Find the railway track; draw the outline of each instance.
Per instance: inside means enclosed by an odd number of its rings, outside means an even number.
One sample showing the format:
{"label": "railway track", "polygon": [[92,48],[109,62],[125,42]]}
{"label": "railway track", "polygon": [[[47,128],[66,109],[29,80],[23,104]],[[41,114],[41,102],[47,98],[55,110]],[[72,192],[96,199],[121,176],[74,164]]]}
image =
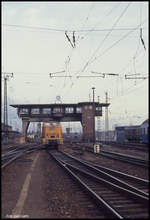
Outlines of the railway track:
{"label": "railway track", "polygon": [[92,163],[88,161],[83,160],[83,162],[93,166],[99,170],[108,174],[112,175],[112,176],[117,178],[119,180],[123,181],[132,186],[138,189],[143,191],[144,192],[146,193],[142,194],[148,197],[149,195],[149,181],[144,179],[139,178],[134,176],[129,175],[122,172],[118,171],[98,165],[94,163]]}
{"label": "railway track", "polygon": [[[92,164],[76,158],[63,152],[53,150],[48,152],[66,171],[70,174],[72,178],[78,182],[82,188],[90,197],[94,201],[98,208],[102,209],[105,216],[113,218],[134,218],[138,217],[144,218],[148,218],[148,194],[138,188],[132,186],[124,181],[125,177],[121,177],[123,180],[118,179],[117,174],[113,175],[107,172],[96,167]],[[140,180],[138,185],[143,185],[148,183],[144,183]],[[134,182],[131,179],[131,175],[130,178],[130,182]],[[129,178],[125,178],[129,181]]]}
{"label": "railway track", "polygon": [[146,152],[150,149],[147,147],[149,146],[148,144],[138,143],[134,143],[126,142],[128,143],[123,142],[125,143],[110,142],[101,141],[101,143],[112,146],[120,148],[124,148],[132,150],[137,150]]}
{"label": "railway track", "polygon": [[[113,159],[122,161],[133,164],[138,165],[143,167],[147,167],[149,166],[149,162],[146,160],[141,159],[137,157],[133,157],[132,155],[132,157],[126,154],[119,153],[107,151],[101,150],[100,153],[97,153],[103,156],[108,157]],[[84,149],[90,152],[94,153],[94,151],[92,147],[87,147]]]}
{"label": "railway track", "polygon": [[32,143],[33,144],[27,143],[22,144],[24,145],[16,144],[12,144],[5,146],[7,145],[2,145],[2,153],[5,152],[16,149],[17,150],[18,149],[29,148],[27,147],[37,146],[37,145],[35,142],[34,144]]}
{"label": "railway track", "polygon": [[33,145],[35,146],[28,146],[28,148],[26,145],[19,147],[17,147],[16,146],[8,148],[12,150],[7,151],[7,152],[2,154],[1,158],[2,162],[1,164],[1,168],[5,168],[7,166],[11,163],[18,159],[19,158],[24,155],[40,149],[44,149],[46,148],[41,145],[42,146]]}
{"label": "railway track", "polygon": [[145,160],[135,157],[132,156],[132,157],[128,155],[124,154],[111,152],[107,151],[103,151],[100,153],[104,156],[119,160],[130,163],[145,167],[148,167],[149,165],[148,161],[146,160]]}

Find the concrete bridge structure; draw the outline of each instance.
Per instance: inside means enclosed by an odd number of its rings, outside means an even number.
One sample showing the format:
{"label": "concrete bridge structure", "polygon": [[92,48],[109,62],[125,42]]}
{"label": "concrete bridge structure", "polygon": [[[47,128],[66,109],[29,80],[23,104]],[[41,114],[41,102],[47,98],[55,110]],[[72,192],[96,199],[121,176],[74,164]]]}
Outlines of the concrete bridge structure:
{"label": "concrete bridge structure", "polygon": [[98,116],[102,116],[102,107],[108,107],[110,103],[89,102],[79,102],[81,103],[73,104],[42,104],[17,104],[9,105],[15,108],[17,108],[17,112],[18,116],[22,119],[22,131],[24,139],[24,142],[26,142],[27,132],[30,122],[48,122],[52,121],[63,122],[76,121],[80,121],[82,125],[83,129],[83,141],[95,141],[95,117]]}

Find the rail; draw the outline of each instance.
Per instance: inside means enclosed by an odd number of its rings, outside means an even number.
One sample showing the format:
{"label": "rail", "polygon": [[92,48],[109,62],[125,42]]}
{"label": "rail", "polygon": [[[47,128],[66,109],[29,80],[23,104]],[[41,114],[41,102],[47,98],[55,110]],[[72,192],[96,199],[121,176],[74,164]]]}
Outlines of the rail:
{"label": "rail", "polygon": [[95,167],[86,163],[82,160],[76,158],[63,152],[53,150],[48,153],[66,170],[70,173],[70,174],[82,187],[94,200],[98,205],[103,206],[104,211],[112,217],[119,218],[134,217],[139,216],[139,212],[135,211],[137,206],[141,211],[142,218],[148,215],[148,195],[142,191],[131,186],[132,185],[127,184],[113,176],[109,174],[99,170]]}
{"label": "rail", "polygon": [[[133,164],[145,167],[148,167],[149,166],[149,162],[147,160],[143,160],[139,158],[135,157],[132,156],[132,157],[126,154],[124,154],[113,152],[102,150],[100,150],[100,153],[96,153],[101,155],[103,156],[118,160]],[[94,151],[92,147],[85,147],[85,150],[94,153]]]}
{"label": "rail", "polygon": [[1,157],[2,162],[1,164],[1,168],[4,168],[19,158],[25,154],[27,154],[40,149],[45,149],[45,147],[38,145],[40,146],[34,145],[36,146],[30,146],[27,148],[26,144],[25,146],[21,146],[21,148],[17,147],[17,149],[15,145],[15,148],[13,150],[6,152],[8,153],[2,154],[2,159]]}

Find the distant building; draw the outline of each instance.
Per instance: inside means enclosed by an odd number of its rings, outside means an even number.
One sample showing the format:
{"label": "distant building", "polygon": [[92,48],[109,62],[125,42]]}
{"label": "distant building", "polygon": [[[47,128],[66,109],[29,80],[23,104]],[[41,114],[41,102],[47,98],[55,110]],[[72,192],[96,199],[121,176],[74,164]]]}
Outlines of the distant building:
{"label": "distant building", "polygon": [[100,131],[96,131],[96,141],[110,141],[114,141],[115,137],[115,131],[114,130],[110,130],[108,131],[107,132],[107,140],[106,139],[106,135],[105,137],[106,132],[104,131],[98,132]]}
{"label": "distant building", "polygon": [[146,120],[142,123],[140,127],[142,128],[144,134],[147,134],[148,133],[149,125],[149,119]]}
{"label": "distant building", "polygon": [[68,133],[63,133],[64,142],[65,141],[81,141],[82,139],[82,133],[78,132],[69,132],[69,136]]}
{"label": "distant building", "polygon": [[146,120],[142,123],[140,127],[141,129],[141,141],[144,143],[148,143],[149,139],[149,119]]}
{"label": "distant building", "polygon": [[148,137],[149,121],[148,119],[146,120],[140,125],[123,126],[119,126],[115,128],[116,134],[116,141],[119,142],[124,142],[128,141],[137,142],[143,142],[147,143],[148,141]]}
{"label": "distant building", "polygon": [[15,142],[15,138],[22,136],[21,135],[21,133],[17,131],[12,130],[12,126],[7,125],[7,126],[6,128],[6,124],[5,126],[4,123],[1,123],[1,135],[2,143],[6,142],[5,141],[5,136],[6,138],[5,133],[6,130],[5,129],[7,128],[7,134],[8,142],[10,143],[14,143]]}
{"label": "distant building", "polygon": [[3,133],[6,129],[7,127],[7,131],[11,131],[12,130],[12,126],[8,125],[7,126],[3,123],[1,123],[1,130]]}

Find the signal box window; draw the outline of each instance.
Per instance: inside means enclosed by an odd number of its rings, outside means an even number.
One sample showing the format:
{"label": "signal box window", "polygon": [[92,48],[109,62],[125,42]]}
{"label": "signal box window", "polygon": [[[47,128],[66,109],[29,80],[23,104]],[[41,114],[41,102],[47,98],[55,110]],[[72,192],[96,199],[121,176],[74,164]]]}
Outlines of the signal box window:
{"label": "signal box window", "polygon": [[81,107],[77,107],[76,110],[77,113],[82,113],[82,108]]}
{"label": "signal box window", "polygon": [[96,107],[97,112],[98,111],[101,111],[102,109],[102,107]]}
{"label": "signal box window", "polygon": [[66,107],[65,109],[65,113],[73,113],[74,111],[73,107]]}
{"label": "signal box window", "polygon": [[28,108],[21,108],[19,112],[21,114],[28,114]]}
{"label": "signal box window", "polygon": [[42,114],[51,114],[51,109],[49,108],[43,108],[42,112],[44,113]]}
{"label": "signal box window", "polygon": [[53,113],[62,113],[62,109],[60,108],[54,108],[53,111]]}
{"label": "signal box window", "polygon": [[39,114],[40,113],[39,108],[35,108],[31,109],[31,114]]}

